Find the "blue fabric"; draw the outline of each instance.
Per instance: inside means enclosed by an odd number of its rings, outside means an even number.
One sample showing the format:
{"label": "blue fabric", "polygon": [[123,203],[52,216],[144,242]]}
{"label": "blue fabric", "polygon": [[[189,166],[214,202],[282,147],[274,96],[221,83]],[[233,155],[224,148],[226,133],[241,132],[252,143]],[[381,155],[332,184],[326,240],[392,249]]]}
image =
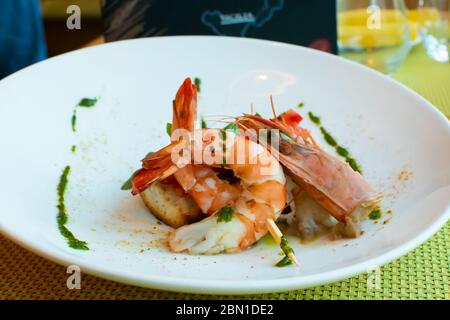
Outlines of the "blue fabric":
{"label": "blue fabric", "polygon": [[40,0],[0,0],[0,79],[16,71],[29,65],[44,59],[47,57],[47,50],[45,40],[43,24],[40,8]]}

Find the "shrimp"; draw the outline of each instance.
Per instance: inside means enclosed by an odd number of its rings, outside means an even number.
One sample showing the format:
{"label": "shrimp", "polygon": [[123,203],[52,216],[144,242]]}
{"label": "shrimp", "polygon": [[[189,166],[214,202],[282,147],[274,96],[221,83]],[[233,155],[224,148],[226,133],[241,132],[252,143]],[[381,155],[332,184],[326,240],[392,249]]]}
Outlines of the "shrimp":
{"label": "shrimp", "polygon": [[[286,204],[286,180],[281,165],[264,147],[244,136],[231,133],[226,134],[226,148],[220,158],[227,161],[213,164],[207,168],[214,166],[222,166],[232,171],[239,180],[239,197],[229,206],[198,222],[180,227],[171,233],[169,237],[169,248],[175,252],[187,252],[193,254],[214,254],[222,252],[237,252],[245,249],[253,244],[268,232],[267,221],[271,219],[276,220]],[[178,167],[171,159],[176,150],[182,148],[189,150],[192,156],[199,147],[201,152],[210,151],[213,155],[223,148],[216,145],[212,148],[211,141],[217,143],[218,137],[222,137],[223,131],[219,129],[203,129],[192,132],[190,137],[202,132],[203,143],[199,145],[183,140],[175,141],[170,145],[147,157],[143,161],[143,171],[136,174],[132,182],[134,192],[138,192],[153,182],[176,171]],[[208,183],[205,179],[205,184],[215,184],[212,180]],[[206,185],[199,183],[200,189]]]}
{"label": "shrimp", "polygon": [[[353,214],[363,208],[373,206],[380,199],[380,195],[375,192],[359,173],[355,171],[346,163],[322,150],[313,139],[308,130],[298,127],[301,118],[291,119],[295,111],[290,110],[289,114],[283,114],[279,117],[270,120],[247,114],[237,118],[237,123],[241,128],[258,130],[263,129],[278,129],[285,136],[272,137],[271,144],[263,143],[270,152],[277,157],[295,183],[303,189],[309,197],[313,199],[322,207],[339,221],[345,222],[349,220]],[[274,139],[278,139],[279,150],[271,146]]]}
{"label": "shrimp", "polygon": [[[184,190],[189,195],[205,214],[210,215],[222,208],[232,203],[238,198],[239,190],[236,185],[233,185],[219,179],[215,171],[211,168],[206,166],[189,164],[174,173],[174,177]],[[172,130],[183,129],[190,131],[195,130],[195,122],[197,114],[197,87],[192,83],[190,78],[186,78],[176,94],[175,100],[173,102],[173,113]]]}

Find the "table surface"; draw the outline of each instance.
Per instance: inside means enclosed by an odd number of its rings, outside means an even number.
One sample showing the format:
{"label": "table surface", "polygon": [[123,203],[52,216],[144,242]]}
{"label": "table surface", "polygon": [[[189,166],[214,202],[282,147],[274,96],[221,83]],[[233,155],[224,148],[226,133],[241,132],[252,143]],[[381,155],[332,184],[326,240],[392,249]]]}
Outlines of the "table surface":
{"label": "table surface", "polygon": [[[362,274],[343,281],[317,287],[280,293],[240,296],[211,296],[166,292],[126,285],[82,274],[81,289],[69,290],[66,285],[67,277],[66,268],[46,260],[20,247],[0,235],[0,299],[201,299],[205,298],[226,299],[240,298],[255,299],[450,299],[450,243],[450,223],[448,222],[441,230],[425,243],[408,254],[386,265],[381,268],[381,286],[377,288],[368,288],[367,283],[368,274]],[[450,117],[450,65],[434,62],[427,58],[422,47],[415,47],[394,77],[428,99],[448,117]]]}

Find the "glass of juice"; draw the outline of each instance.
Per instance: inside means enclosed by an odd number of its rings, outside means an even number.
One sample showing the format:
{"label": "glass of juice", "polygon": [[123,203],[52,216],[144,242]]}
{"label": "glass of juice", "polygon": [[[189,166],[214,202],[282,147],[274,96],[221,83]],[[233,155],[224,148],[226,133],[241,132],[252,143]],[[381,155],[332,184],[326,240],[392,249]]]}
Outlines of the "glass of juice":
{"label": "glass of juice", "polygon": [[411,47],[411,43],[410,32],[406,8],[403,0],[337,0],[338,40],[339,55],[370,67],[386,74],[392,74],[396,71],[407,55]]}
{"label": "glass of juice", "polygon": [[439,19],[439,11],[432,6],[430,0],[405,0],[408,11],[407,12],[407,17],[408,17],[411,35],[411,40],[413,45],[419,44],[423,39],[423,35],[422,33],[423,29],[432,24],[436,23]]}
{"label": "glass of juice", "polygon": [[421,33],[427,53],[433,60],[440,62],[446,63],[450,61],[450,0],[421,0],[421,10],[428,13],[433,19],[428,19],[421,29]]}

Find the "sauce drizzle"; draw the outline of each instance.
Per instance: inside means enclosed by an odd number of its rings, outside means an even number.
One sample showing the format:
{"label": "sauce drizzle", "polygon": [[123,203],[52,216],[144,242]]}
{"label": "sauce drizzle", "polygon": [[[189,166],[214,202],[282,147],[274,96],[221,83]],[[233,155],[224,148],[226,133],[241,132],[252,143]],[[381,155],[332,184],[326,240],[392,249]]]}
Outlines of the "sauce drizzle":
{"label": "sauce drizzle", "polygon": [[66,166],[60,178],[58,186],[57,185],[58,202],[57,206],[58,210],[57,220],[58,228],[62,236],[66,239],[68,246],[74,249],[83,250],[89,250],[87,242],[77,239],[73,234],[66,226],[68,220],[68,216],[67,209],[65,205],[65,192],[67,187],[68,181],[68,176],[70,172],[70,166]]}
{"label": "sauce drizzle", "polygon": [[312,112],[308,112],[308,115],[311,121],[319,127],[322,134],[326,142],[335,149],[337,154],[343,157],[353,170],[362,174],[362,171],[360,166],[347,149],[339,145],[336,139],[321,125],[321,121],[320,117],[316,116]]}

